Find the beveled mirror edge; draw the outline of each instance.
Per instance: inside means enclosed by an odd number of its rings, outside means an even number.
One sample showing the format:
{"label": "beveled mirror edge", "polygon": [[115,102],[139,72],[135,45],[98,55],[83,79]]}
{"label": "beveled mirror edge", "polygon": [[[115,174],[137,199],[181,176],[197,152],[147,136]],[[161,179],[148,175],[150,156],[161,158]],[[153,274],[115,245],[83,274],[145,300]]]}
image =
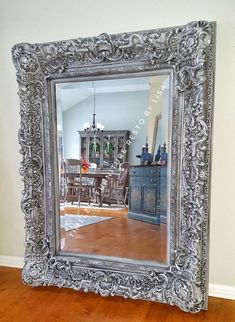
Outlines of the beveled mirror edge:
{"label": "beveled mirror edge", "polygon": [[[166,262],[159,262],[152,260],[139,260],[135,259],[119,257],[110,257],[102,255],[95,255],[83,253],[74,253],[60,250],[60,238],[59,215],[59,211],[58,207],[59,203],[59,192],[56,192],[55,209],[55,213],[54,220],[56,223],[56,249],[55,254],[63,256],[76,257],[93,260],[95,259],[98,261],[104,261],[110,265],[114,262],[125,263],[135,265],[135,270],[141,271],[143,266],[147,268],[154,266],[158,266],[162,267],[169,266],[169,262],[170,256],[169,252],[170,234],[170,216],[169,212],[170,208],[169,202],[167,208],[167,223],[168,221],[167,230],[167,251],[166,249],[167,257]],[[88,77],[68,78],[60,77],[62,78],[51,80],[50,85],[50,91],[51,103],[49,104],[51,107],[52,120],[51,122],[55,127],[56,121],[56,103],[54,98],[55,96],[55,88],[56,84],[62,83],[73,82],[79,82],[97,80],[121,79],[136,77],[158,76],[167,75],[169,78],[169,115],[173,114],[172,113],[173,106],[173,97],[172,93],[173,85],[173,69],[162,69],[164,70],[149,71],[151,72],[123,73],[120,77],[120,74],[105,75],[99,76],[93,76],[89,75]],[[56,179],[55,186],[56,188],[58,185],[58,175],[57,166],[58,162],[56,150],[57,151],[56,143],[57,144],[56,130],[51,131],[54,132],[52,142],[54,142],[54,146],[53,151],[55,157],[54,160],[55,166],[53,167],[55,171],[54,175]],[[168,135],[169,137],[168,143],[171,147],[171,116],[169,119]],[[171,171],[170,166],[168,168],[168,195],[170,195],[170,173]],[[169,151],[169,165],[171,160],[171,151]]]}
{"label": "beveled mirror edge", "polygon": [[[21,171],[24,182],[22,209],[25,214],[25,265],[23,271],[23,280],[28,285],[55,285],[93,291],[105,296],[110,295],[121,295],[126,297],[147,299],[175,305],[186,311],[197,312],[207,307],[208,228],[211,132],[211,116],[213,100],[215,23],[197,21],[180,27],[166,28],[140,32],[110,35],[104,34],[94,37],[42,44],[17,44],[12,49],[13,61],[17,70],[17,78],[21,103],[21,126],[19,137],[23,157]],[[178,201],[173,198],[172,203],[180,203],[181,211],[178,220],[176,214],[172,214],[171,239],[171,248],[175,253],[175,261],[168,270],[154,267],[151,272],[145,270],[141,273],[134,273],[120,267],[114,270],[107,266],[97,267],[95,261],[81,265],[77,259],[75,264],[66,257],[54,256],[55,242],[53,234],[54,224],[52,219],[53,209],[53,194],[51,165],[48,102],[47,79],[57,77],[62,73],[66,76],[66,71],[70,68],[71,77],[82,71],[81,65],[86,63],[86,72],[95,65],[110,66],[115,60],[126,65],[133,60],[137,65],[144,61],[148,67],[160,68],[169,67],[174,69],[175,87],[174,104],[176,104],[176,115],[180,108],[179,96],[183,96],[184,103],[183,124],[183,133],[177,130],[173,142],[175,150],[180,137],[183,141],[181,152],[183,162],[182,163],[180,194]],[[175,193],[179,183],[175,181],[175,173],[171,173],[174,177],[172,181],[171,192]],[[189,120],[193,120],[193,129]],[[177,225],[182,229],[176,230]]]}

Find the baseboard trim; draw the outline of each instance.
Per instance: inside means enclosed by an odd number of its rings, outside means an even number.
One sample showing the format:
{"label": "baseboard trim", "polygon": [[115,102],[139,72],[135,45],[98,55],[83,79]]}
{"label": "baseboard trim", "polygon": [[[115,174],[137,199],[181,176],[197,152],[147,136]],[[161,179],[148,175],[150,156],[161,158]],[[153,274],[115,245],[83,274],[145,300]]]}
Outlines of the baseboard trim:
{"label": "baseboard trim", "polygon": [[[235,286],[231,286],[218,284],[209,283],[209,296],[228,299],[235,300]],[[24,263],[24,258],[22,257],[0,255],[0,266],[5,266],[9,267],[22,268]]]}
{"label": "baseboard trim", "polygon": [[217,297],[227,299],[235,300],[235,286],[231,286],[218,284],[214,284],[210,283],[209,286],[209,296],[213,297]]}
{"label": "baseboard trim", "polygon": [[22,268],[24,263],[24,259],[23,257],[9,256],[4,255],[0,255],[0,266],[5,266],[9,267]]}

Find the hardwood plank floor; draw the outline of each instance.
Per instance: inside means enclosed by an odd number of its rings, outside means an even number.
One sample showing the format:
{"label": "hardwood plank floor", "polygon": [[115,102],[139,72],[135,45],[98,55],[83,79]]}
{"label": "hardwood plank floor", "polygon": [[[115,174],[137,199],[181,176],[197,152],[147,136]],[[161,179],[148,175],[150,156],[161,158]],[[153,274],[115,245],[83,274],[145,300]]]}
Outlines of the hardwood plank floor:
{"label": "hardwood plank floor", "polygon": [[[95,209],[91,209],[89,215],[94,216],[113,217],[113,219],[90,225],[74,230],[66,232],[62,228],[61,230],[62,250],[66,252],[79,253],[126,258],[137,260],[154,261],[165,263],[167,259],[167,225],[162,223],[158,225],[151,224],[137,220],[127,218],[127,209],[115,210],[109,209],[105,210]],[[63,211],[62,215],[66,213],[69,214],[73,214],[88,215],[83,208],[73,207],[66,207]]]}
{"label": "hardwood plank floor", "polygon": [[92,293],[85,293],[67,289],[61,289],[54,287],[31,287],[23,285],[21,281],[21,270],[13,268],[0,267],[0,321],[3,322],[163,322],[235,322],[235,301],[216,298],[209,298],[209,307],[208,311],[203,311],[197,314],[186,313],[175,307],[157,303],[138,300],[124,299],[120,297],[108,297],[104,298]]}

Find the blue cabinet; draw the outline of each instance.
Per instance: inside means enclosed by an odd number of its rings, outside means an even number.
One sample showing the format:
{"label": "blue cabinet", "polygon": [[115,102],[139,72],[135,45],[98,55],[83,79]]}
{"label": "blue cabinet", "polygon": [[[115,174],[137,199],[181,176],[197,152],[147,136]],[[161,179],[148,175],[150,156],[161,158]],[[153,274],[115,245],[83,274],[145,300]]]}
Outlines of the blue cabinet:
{"label": "blue cabinet", "polygon": [[160,222],[166,223],[167,217],[167,166],[151,165],[145,165],[143,166],[130,166],[129,171],[129,205],[128,218],[130,218],[154,224],[160,224]]}

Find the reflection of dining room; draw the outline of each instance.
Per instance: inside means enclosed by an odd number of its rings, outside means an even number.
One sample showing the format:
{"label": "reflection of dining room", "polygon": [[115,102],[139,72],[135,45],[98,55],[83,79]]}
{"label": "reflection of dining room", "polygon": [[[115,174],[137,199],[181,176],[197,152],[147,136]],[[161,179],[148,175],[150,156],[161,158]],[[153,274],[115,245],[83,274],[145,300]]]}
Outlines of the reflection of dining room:
{"label": "reflection of dining room", "polygon": [[68,202],[72,204],[76,204],[80,207],[81,205],[86,206],[97,206],[101,207],[105,204],[109,206],[115,205],[119,207],[126,207],[128,194],[128,174],[129,166],[128,162],[122,162],[116,170],[105,168],[106,169],[97,168],[97,164],[93,163],[87,163],[83,158],[82,160],[76,159],[65,159],[62,164],[60,179],[61,183],[60,184],[61,190],[60,200],[63,202]]}
{"label": "reflection of dining room", "polygon": [[[169,97],[169,83],[167,75],[157,76],[70,83],[58,84],[56,93],[57,97],[57,142],[60,192],[60,210],[61,250],[67,252],[94,254],[106,256],[112,255],[109,250],[113,248],[112,256],[128,258],[139,260],[156,260],[162,262],[166,262],[166,243],[167,201],[165,197],[167,188],[168,123]],[[160,93],[157,100],[155,93]],[[140,253],[139,247],[144,248]]]}

